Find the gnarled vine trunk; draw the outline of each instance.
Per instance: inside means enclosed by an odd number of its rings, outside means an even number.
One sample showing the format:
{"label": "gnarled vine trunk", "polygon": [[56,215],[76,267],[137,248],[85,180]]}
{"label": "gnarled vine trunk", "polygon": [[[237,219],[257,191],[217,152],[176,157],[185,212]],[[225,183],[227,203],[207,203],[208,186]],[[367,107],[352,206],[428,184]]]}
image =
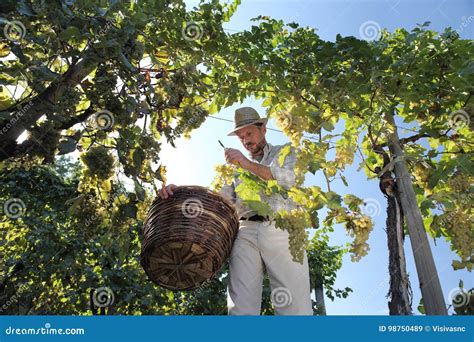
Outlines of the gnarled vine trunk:
{"label": "gnarled vine trunk", "polygon": [[388,302],[389,312],[390,315],[412,315],[411,303],[412,304],[411,298],[412,298],[410,285],[408,275],[406,271],[406,262],[403,244],[404,243],[403,228],[403,213],[396,195],[387,196],[387,217],[386,222],[389,257],[390,288],[388,294],[390,301]]}

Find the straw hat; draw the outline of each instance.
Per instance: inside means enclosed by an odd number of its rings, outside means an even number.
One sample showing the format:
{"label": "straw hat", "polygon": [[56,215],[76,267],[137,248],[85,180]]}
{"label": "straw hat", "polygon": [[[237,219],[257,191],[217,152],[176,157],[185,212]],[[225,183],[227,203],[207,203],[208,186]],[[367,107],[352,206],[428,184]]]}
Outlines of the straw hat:
{"label": "straw hat", "polygon": [[236,110],[234,118],[235,126],[233,130],[227,135],[230,136],[236,135],[236,131],[242,128],[259,123],[267,124],[268,118],[260,118],[259,114],[254,108],[250,107],[243,107]]}

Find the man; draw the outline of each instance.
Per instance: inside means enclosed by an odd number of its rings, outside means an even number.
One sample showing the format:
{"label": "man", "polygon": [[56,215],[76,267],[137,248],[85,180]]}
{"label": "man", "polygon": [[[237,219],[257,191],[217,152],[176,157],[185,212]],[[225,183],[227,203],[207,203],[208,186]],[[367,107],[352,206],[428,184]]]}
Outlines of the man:
{"label": "man", "polygon": [[[303,264],[293,261],[289,249],[288,232],[278,228],[265,217],[259,215],[249,208],[236,196],[235,189],[241,180],[235,179],[232,186],[223,186],[221,194],[235,203],[240,219],[240,228],[231,253],[230,262],[230,273],[228,291],[228,314],[233,315],[259,315],[261,310],[262,286],[265,269],[268,274],[272,291],[271,298],[277,315],[312,315],[312,307],[310,295],[309,273],[307,257],[305,252]],[[245,157],[239,149],[225,148],[225,158],[227,162],[237,165],[265,180],[275,179],[280,186],[289,189],[295,182],[294,166],[296,161],[294,150],[288,155],[281,166],[279,160],[279,152],[285,146],[272,146],[265,139],[267,119],[260,117],[256,110],[250,107],[236,109],[235,116],[235,127],[228,135],[238,137],[244,148],[250,153],[250,158]],[[296,207],[292,201],[277,194],[269,196],[260,193],[261,201],[267,202],[275,212],[282,210],[290,210]],[[165,199],[172,195],[176,186],[172,184],[162,188],[159,193],[160,198]]]}

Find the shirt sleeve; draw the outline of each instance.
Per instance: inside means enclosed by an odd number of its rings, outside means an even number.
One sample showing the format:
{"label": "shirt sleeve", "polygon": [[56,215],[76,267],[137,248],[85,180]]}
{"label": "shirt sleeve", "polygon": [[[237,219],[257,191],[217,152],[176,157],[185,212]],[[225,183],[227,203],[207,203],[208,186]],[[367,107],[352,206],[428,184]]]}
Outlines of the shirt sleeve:
{"label": "shirt sleeve", "polygon": [[277,182],[281,186],[287,189],[295,185],[296,181],[295,171],[294,170],[297,158],[294,147],[291,147],[291,151],[286,157],[281,167],[279,159],[281,149],[278,151],[269,167],[271,171],[273,177]]}
{"label": "shirt sleeve", "polygon": [[228,200],[233,203],[237,202],[236,201],[236,197],[235,190],[233,182],[231,185],[223,185],[219,192],[220,195]]}

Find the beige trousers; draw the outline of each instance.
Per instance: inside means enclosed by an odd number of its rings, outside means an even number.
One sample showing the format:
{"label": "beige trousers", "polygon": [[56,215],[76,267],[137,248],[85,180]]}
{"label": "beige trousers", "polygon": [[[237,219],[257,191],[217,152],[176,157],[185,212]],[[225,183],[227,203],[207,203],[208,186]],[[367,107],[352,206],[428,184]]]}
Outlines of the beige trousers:
{"label": "beige trousers", "polygon": [[313,315],[310,291],[309,271],[307,257],[305,252],[303,265],[293,261],[289,251],[288,232],[282,230],[267,222],[240,221],[240,228],[231,253],[230,262],[230,270],[227,299],[229,315],[260,315],[261,307],[263,276],[265,268],[269,277],[271,289],[271,298],[276,315]]}

